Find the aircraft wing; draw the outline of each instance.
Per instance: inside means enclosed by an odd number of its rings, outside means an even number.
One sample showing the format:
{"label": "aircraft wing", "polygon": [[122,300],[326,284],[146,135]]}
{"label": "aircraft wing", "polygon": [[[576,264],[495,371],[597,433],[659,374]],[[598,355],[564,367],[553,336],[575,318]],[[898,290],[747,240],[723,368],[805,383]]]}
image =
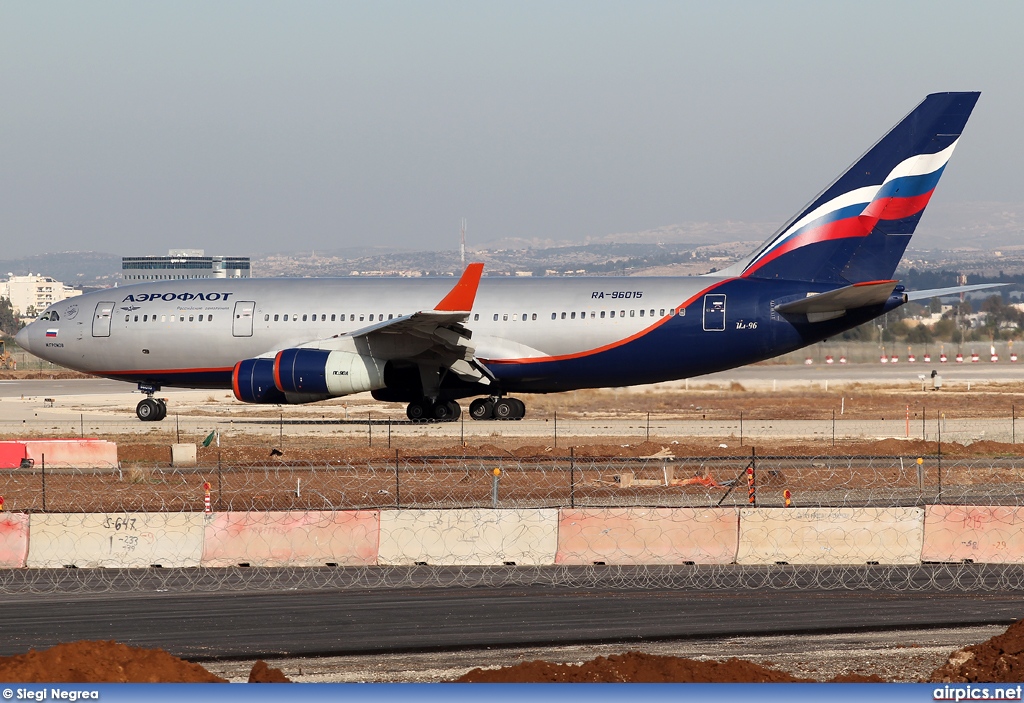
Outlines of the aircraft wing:
{"label": "aircraft wing", "polygon": [[471,342],[472,332],[463,325],[471,313],[483,268],[483,263],[473,263],[468,266],[454,287],[434,308],[380,322],[340,335],[299,345],[303,348],[354,350],[381,359],[401,359],[420,364],[447,368],[465,381],[489,384],[495,377],[475,358],[475,348]]}

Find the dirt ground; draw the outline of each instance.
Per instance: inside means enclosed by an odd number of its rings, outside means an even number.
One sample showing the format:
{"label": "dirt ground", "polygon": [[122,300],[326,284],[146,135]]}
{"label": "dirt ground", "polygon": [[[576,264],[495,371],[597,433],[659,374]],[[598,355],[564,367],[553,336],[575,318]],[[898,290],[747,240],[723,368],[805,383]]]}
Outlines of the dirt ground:
{"label": "dirt ground", "polygon": [[[736,657],[720,659],[693,658],[636,651],[603,654],[579,662],[527,661],[504,667],[473,668],[452,680],[463,682],[751,682],[880,682],[891,680],[961,683],[966,682],[1016,682],[1024,678],[1024,622],[1018,622],[982,642],[949,652],[942,665],[920,677],[893,676],[892,670],[879,674],[864,669],[848,658],[840,672],[820,677],[790,674],[786,667],[765,658],[758,662]],[[212,662],[207,666],[228,676],[213,674],[206,667],[179,659],[163,651],[135,648],[114,642],[79,641],[11,657],[0,657],[0,680],[12,683],[191,682],[225,682],[229,678],[255,683],[283,683],[291,680],[282,670],[257,659],[248,669],[247,679],[242,669],[228,673],[232,663]],[[912,653],[923,646],[915,640],[928,638],[926,632],[916,636],[903,634],[907,643],[888,648],[887,660],[900,658],[899,649]],[[298,680],[312,680],[303,674],[303,666],[316,668],[315,660],[289,660],[290,666],[298,671]],[[491,658],[494,654],[466,652],[451,655],[462,660]],[[805,661],[800,668],[814,670],[816,665]],[[372,674],[365,674],[356,680],[376,680]],[[384,657],[377,655],[371,658],[378,666]],[[813,661],[813,654],[802,655]],[[843,636],[829,635],[832,640]]]}
{"label": "dirt ground", "polygon": [[[422,447],[420,455],[359,447],[308,447],[277,450],[258,445],[200,449],[198,468],[171,469],[166,445],[135,443],[120,445],[121,467],[113,470],[19,469],[0,473],[0,492],[9,511],[92,512],[141,511],[162,512],[203,511],[205,483],[209,483],[212,510],[333,510],[337,509],[490,506],[493,498],[495,469],[500,469],[497,496],[501,506],[578,505],[659,505],[692,506],[747,503],[745,470],[751,458],[750,451],[724,449],[709,457],[692,447],[651,443],[585,445],[578,452],[532,445],[505,448],[495,445]],[[887,440],[846,444],[835,448],[836,456],[861,458],[832,460],[810,448],[788,445],[776,447],[777,456],[759,456],[754,480],[761,504],[776,504],[788,490],[795,506],[843,501],[852,495],[884,497],[929,493],[940,481],[947,496],[978,491],[998,498],[1014,494],[1024,477],[1024,467],[998,460],[1015,446],[981,441],[966,447],[944,442],[942,464],[933,457],[936,445],[919,441]],[[929,457],[919,472],[914,456]]]}

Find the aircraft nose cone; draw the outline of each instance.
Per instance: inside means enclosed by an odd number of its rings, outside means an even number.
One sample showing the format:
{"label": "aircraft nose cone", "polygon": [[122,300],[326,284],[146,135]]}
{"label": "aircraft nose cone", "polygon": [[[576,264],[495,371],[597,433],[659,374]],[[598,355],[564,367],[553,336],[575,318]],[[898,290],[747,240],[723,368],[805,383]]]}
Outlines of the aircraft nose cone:
{"label": "aircraft nose cone", "polygon": [[27,326],[18,332],[15,336],[16,343],[23,349],[31,353],[31,348],[29,340],[29,330]]}

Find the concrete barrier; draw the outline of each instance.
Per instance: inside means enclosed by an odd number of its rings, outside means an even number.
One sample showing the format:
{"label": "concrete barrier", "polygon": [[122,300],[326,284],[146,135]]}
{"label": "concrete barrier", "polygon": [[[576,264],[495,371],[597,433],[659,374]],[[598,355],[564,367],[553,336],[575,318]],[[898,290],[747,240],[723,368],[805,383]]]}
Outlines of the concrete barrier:
{"label": "concrete barrier", "polygon": [[193,443],[177,443],[171,445],[171,463],[172,467],[193,467],[197,465],[197,446]]}
{"label": "concrete barrier", "polygon": [[206,515],[202,566],[219,567],[246,564],[253,566],[320,566],[329,565],[350,566],[371,565],[376,563],[379,535],[379,511],[354,511],[226,512]]}
{"label": "concrete barrier", "polygon": [[0,444],[0,469],[11,469],[20,467],[23,459],[27,457],[25,445],[23,442],[11,441],[2,441]]}
{"label": "concrete barrier", "polygon": [[924,511],[920,508],[787,508],[741,509],[737,564],[772,564],[782,562],[790,564],[829,565],[876,563],[883,564],[914,564],[920,562],[923,539],[923,525]]}
{"label": "concrete barrier", "polygon": [[29,515],[22,513],[12,513],[0,512],[0,568],[20,568],[25,566],[28,551],[29,533]]}
{"label": "concrete barrier", "polygon": [[165,567],[199,567],[203,545],[203,513],[92,513],[86,514],[31,514],[27,566],[31,568],[94,567],[135,568],[159,565]]}
{"label": "concrete barrier", "polygon": [[116,468],[118,464],[117,447],[116,443],[95,439],[55,439],[53,440],[24,440],[27,458],[32,459],[37,467],[42,465],[44,455],[46,468]]}
{"label": "concrete barrier", "polygon": [[454,510],[387,510],[381,512],[378,564],[407,565],[418,563],[437,565],[499,565],[511,563],[518,565],[553,565],[557,544],[558,510],[554,509],[495,510],[491,509],[458,509]]}
{"label": "concrete barrier", "polygon": [[922,551],[922,561],[953,562],[971,561],[979,563],[1024,563],[1024,508],[1005,506],[955,506],[935,505],[926,507],[924,522],[924,543]]}
{"label": "concrete barrier", "polygon": [[611,565],[696,564],[728,564],[735,561],[738,543],[739,511],[734,508],[601,508],[597,509],[561,509],[559,518],[558,547],[555,560],[556,564],[587,564],[602,563]]}

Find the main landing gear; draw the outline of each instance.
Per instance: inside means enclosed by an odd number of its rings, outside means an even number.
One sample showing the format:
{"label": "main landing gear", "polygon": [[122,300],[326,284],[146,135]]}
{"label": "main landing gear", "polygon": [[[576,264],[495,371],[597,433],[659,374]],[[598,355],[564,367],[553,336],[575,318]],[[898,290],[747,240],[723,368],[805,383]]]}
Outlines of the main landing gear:
{"label": "main landing gear", "polygon": [[[478,398],[469,405],[469,416],[474,420],[520,420],[525,416],[526,406],[520,399],[504,397],[492,397],[490,398]],[[450,422],[458,420],[461,415],[461,407],[457,401],[432,401],[428,399],[411,402],[407,407],[407,417],[413,421],[421,421]]]}
{"label": "main landing gear", "polygon": [[147,397],[140,401],[136,408],[136,415],[142,421],[160,421],[166,418],[167,412],[166,403],[164,399],[154,398],[154,393],[158,391],[159,387],[147,386],[140,384],[139,390],[146,393]]}
{"label": "main landing gear", "polygon": [[425,398],[411,403],[407,406],[407,417],[413,421],[426,421],[451,422],[457,420],[461,414],[461,406],[455,401],[433,401]]}
{"label": "main landing gear", "polygon": [[474,420],[487,420],[491,419],[502,420],[521,420],[525,415],[526,409],[525,405],[520,399],[503,397],[501,398],[478,398],[471,403],[469,413]]}

